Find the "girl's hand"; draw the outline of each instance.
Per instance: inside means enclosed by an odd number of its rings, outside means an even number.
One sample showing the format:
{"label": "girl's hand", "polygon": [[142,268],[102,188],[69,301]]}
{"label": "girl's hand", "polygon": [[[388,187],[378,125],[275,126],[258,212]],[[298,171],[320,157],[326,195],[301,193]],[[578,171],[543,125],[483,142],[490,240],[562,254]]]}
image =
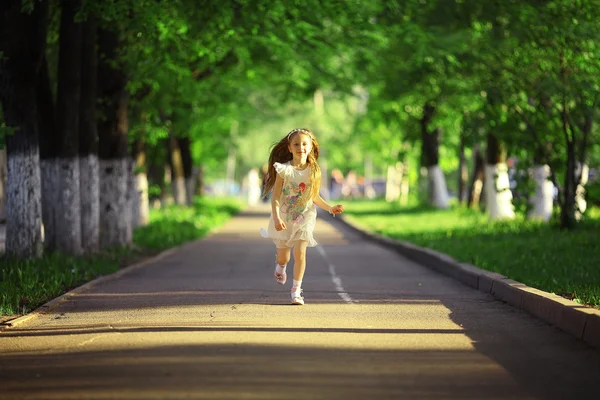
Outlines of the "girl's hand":
{"label": "girl's hand", "polygon": [[274,220],[274,224],[276,231],[280,231],[288,229],[285,223],[281,218],[277,217],[275,217]]}
{"label": "girl's hand", "polygon": [[344,210],[344,209],[343,205],[339,204],[336,205],[331,207],[329,211],[332,215],[334,215],[341,214]]}

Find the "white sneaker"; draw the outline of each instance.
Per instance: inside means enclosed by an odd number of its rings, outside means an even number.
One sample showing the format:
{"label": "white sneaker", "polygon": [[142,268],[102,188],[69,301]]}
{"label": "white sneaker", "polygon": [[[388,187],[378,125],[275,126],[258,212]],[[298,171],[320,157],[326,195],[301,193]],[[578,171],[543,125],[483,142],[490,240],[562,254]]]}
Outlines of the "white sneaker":
{"label": "white sneaker", "polygon": [[291,304],[296,305],[304,305],[304,299],[302,295],[302,289],[292,289],[291,294]]}
{"label": "white sneaker", "polygon": [[287,279],[286,269],[284,268],[281,274],[277,273],[277,269],[278,265],[277,263],[275,267],[274,276],[275,280],[278,284],[283,285],[286,283]]}

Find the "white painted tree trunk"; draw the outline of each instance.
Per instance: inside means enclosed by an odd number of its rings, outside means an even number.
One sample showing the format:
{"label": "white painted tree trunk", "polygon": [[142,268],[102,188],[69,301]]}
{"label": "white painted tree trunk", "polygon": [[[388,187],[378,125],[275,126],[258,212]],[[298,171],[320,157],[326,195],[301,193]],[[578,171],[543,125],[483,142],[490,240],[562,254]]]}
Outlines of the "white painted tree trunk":
{"label": "white painted tree trunk", "polygon": [[147,225],[149,221],[149,208],[148,185],[148,181],[146,173],[141,172],[135,175],[135,189],[133,196],[133,228]]}
{"label": "white painted tree trunk", "polygon": [[429,189],[431,192],[431,197],[432,205],[437,208],[444,209],[449,208],[449,197],[444,174],[439,165],[434,165],[428,168]]}
{"label": "white painted tree trunk", "polygon": [[131,226],[131,207],[128,207],[127,195],[128,185],[129,161],[125,158],[120,159],[100,160],[100,243],[103,248],[112,247],[120,247],[129,245]]}
{"label": "white painted tree trunk", "polygon": [[387,170],[386,185],[386,201],[391,202],[397,201],[401,199],[402,185],[404,177],[404,165],[402,162],[398,162],[394,165],[390,165]]}
{"label": "white painted tree trunk", "polygon": [[57,201],[58,173],[57,175],[58,165],[56,159],[44,159],[40,161],[41,177],[42,208],[43,234],[44,248],[49,251],[56,251],[56,211]]}
{"label": "white painted tree trunk", "polygon": [[528,214],[529,218],[538,219],[545,221],[549,221],[552,215],[553,203],[553,195],[554,187],[552,183],[549,179],[550,173],[550,167],[547,165],[535,165],[532,170],[534,179],[536,182],[536,187],[534,196],[531,200],[533,207]]}
{"label": "white painted tree trunk", "polygon": [[510,191],[508,169],[506,162],[494,165],[485,165],[485,178],[484,183],[485,199],[489,216],[491,220],[502,219],[512,219],[515,217],[514,208],[512,201],[512,192]]}
{"label": "white painted tree trunk", "polygon": [[258,168],[254,168],[249,171],[248,176],[248,183],[249,187],[248,192],[248,201],[250,205],[254,205],[259,204],[261,196],[261,180],[259,174]]}
{"label": "white painted tree trunk", "polygon": [[100,245],[100,239],[99,226],[100,216],[99,193],[100,189],[98,156],[94,153],[89,155],[80,157],[79,161],[80,165],[80,186],[81,216],[81,228],[82,248],[85,253],[93,253],[99,251]]}
{"label": "white painted tree trunk", "polygon": [[386,189],[385,198],[387,202],[393,202],[399,199],[400,193],[400,185],[398,184],[397,173],[397,169],[394,165],[389,165],[387,169],[386,182]]}
{"label": "white painted tree trunk", "polygon": [[134,180],[134,187],[131,187],[130,189],[132,201],[131,202],[131,228],[133,232],[139,225],[138,221],[140,210],[140,203],[141,195],[137,189],[137,175],[135,175]]}
{"label": "white painted tree trunk", "polygon": [[407,164],[403,164],[403,171],[401,179],[400,188],[400,205],[404,206],[408,205],[409,199],[409,191],[410,189],[408,171],[406,165]]}
{"label": "white painted tree trunk", "polygon": [[41,186],[40,167],[38,150],[36,147],[34,152],[30,150],[8,155],[7,160],[7,189],[6,210],[7,218],[5,252],[18,257],[38,257],[42,255],[43,247],[42,239]]}
{"label": "white painted tree trunk", "polygon": [[582,218],[583,214],[587,208],[587,203],[585,199],[585,184],[587,184],[589,177],[589,166],[586,164],[582,164],[579,162],[577,162],[576,167],[576,176],[581,173],[581,177],[580,181],[577,186],[576,191],[575,198],[576,210],[575,215],[578,220]]}
{"label": "white painted tree trunk", "polygon": [[57,200],[55,212],[57,250],[69,255],[79,255],[82,253],[81,234],[81,214],[80,189],[79,158],[57,159],[57,168],[59,183],[57,190]]}

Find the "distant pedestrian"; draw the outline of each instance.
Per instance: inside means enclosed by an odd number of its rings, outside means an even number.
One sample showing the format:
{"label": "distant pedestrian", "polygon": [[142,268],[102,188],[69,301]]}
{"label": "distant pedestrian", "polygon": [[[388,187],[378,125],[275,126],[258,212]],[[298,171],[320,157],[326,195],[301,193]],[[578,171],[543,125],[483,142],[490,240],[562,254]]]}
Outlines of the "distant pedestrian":
{"label": "distant pedestrian", "polygon": [[350,170],[347,175],[342,190],[342,194],[344,199],[357,199],[361,197],[358,180],[357,174],[354,170]]}
{"label": "distant pedestrian", "polygon": [[342,193],[342,189],[344,185],[344,177],[342,172],[338,168],[334,168],[331,172],[330,185],[330,197],[332,200],[336,200],[340,198]]}
{"label": "distant pedestrian", "polygon": [[291,293],[291,303],[299,305],[305,304],[301,287],[306,265],[306,247],[316,247],[317,243],[313,237],[313,233],[316,222],[316,205],[333,215],[343,213],[344,207],[340,204],[331,207],[319,194],[321,179],[321,171],[317,162],[319,154],[319,145],[313,133],[307,129],[294,129],[273,146],[269,158],[267,179],[265,185],[265,195],[272,191],[271,214],[267,231],[261,230],[263,236],[272,239],[277,248],[276,263],[274,274],[276,282],[282,285],[287,281],[286,267],[290,259],[292,248],[294,257],[293,282]]}

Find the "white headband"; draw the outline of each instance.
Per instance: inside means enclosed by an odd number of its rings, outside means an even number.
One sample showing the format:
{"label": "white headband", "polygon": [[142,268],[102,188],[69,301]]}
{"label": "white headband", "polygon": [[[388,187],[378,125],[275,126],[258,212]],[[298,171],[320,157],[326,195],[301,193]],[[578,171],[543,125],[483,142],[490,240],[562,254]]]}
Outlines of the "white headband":
{"label": "white headband", "polygon": [[311,140],[313,137],[310,131],[306,129],[301,128],[297,128],[289,132],[287,136],[287,141],[289,142],[290,139],[293,134],[297,133],[301,133],[306,134],[311,137]]}

